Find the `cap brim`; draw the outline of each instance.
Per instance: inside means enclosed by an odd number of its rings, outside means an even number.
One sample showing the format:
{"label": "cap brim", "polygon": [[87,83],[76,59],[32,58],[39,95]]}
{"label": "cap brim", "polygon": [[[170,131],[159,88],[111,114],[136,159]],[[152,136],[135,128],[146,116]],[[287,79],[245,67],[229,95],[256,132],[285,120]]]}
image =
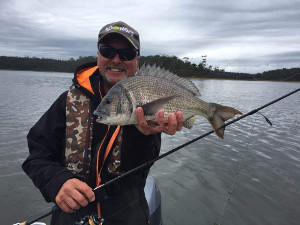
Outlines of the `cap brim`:
{"label": "cap brim", "polygon": [[125,38],[135,49],[139,50],[139,47],[132,41],[131,36],[127,35],[117,32],[112,31],[110,32],[109,32],[103,35],[99,41],[97,42],[100,43],[109,36],[112,35],[118,35]]}

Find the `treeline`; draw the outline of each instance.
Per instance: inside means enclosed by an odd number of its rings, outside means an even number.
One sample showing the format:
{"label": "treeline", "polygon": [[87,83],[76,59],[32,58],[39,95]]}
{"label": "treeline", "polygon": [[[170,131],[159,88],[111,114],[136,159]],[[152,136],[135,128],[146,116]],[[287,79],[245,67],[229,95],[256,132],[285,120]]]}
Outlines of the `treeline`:
{"label": "treeline", "polygon": [[231,79],[248,79],[246,80],[252,79],[256,75],[245,73],[238,73],[226,72],[222,69],[216,68],[211,68],[213,67],[206,64],[206,58],[202,58],[204,59],[199,64],[191,63],[188,58],[184,58],[185,60],[180,59],[176,56],[158,55],[151,56],[141,57],[140,64],[148,64],[152,65],[155,64],[168,70],[178,75],[183,77],[198,78]]}
{"label": "treeline", "polygon": [[40,71],[44,71],[67,72],[74,72],[77,67],[82,64],[88,62],[92,62],[97,60],[97,58],[92,56],[86,57],[80,57],[76,60],[72,58],[68,60],[59,60],[43,58],[39,58],[33,57],[34,58],[26,57],[14,57],[0,56],[0,69],[15,70],[21,70]]}
{"label": "treeline", "polygon": [[264,80],[283,81],[300,81],[300,68],[294,68],[288,69],[284,68],[282,69],[272,70],[261,73],[258,73],[256,77],[257,80]]}
{"label": "treeline", "polygon": [[[206,65],[206,60],[205,56],[199,64],[192,63],[186,57],[182,60],[175,56],[159,55],[155,55],[153,56],[141,56],[140,65],[147,64],[160,66],[180,76],[184,77],[203,78],[226,79],[261,80],[274,80],[280,81],[284,80],[291,81],[300,81],[300,68],[274,70],[256,74],[226,72],[222,69]],[[0,69],[4,70],[20,70],[43,71],[68,72],[74,72],[77,67],[85,63],[96,61],[97,57],[92,56],[86,57],[80,57],[77,59],[61,60],[57,60],[44,58],[16,57],[0,56]]]}

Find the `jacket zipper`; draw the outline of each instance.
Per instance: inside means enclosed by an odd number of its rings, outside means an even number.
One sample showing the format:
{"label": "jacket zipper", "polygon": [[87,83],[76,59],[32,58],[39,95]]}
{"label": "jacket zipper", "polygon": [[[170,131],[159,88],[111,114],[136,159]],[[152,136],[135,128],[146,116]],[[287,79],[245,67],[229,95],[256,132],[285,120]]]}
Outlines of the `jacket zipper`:
{"label": "jacket zipper", "polygon": [[89,152],[90,154],[92,153],[90,152],[89,151],[89,147],[91,144],[90,136],[91,124],[93,117],[92,119],[91,112],[93,107],[92,106],[92,102],[93,101],[89,100],[90,104],[89,105],[89,109],[88,122],[88,126],[86,139],[86,143],[84,157],[83,174],[86,181],[88,180],[87,173],[87,166]]}

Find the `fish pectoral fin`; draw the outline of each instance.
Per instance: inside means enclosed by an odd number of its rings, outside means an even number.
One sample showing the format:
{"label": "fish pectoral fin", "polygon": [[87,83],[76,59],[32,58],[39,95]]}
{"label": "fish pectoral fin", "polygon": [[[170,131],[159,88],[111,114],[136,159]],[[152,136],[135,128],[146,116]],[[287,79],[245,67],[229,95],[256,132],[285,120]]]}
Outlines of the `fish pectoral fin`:
{"label": "fish pectoral fin", "polygon": [[172,96],[170,96],[158,99],[147,103],[141,106],[137,106],[140,107],[142,107],[144,112],[144,115],[147,116],[155,115],[159,110],[164,108],[164,105],[168,103],[170,101],[179,96],[174,95]]}

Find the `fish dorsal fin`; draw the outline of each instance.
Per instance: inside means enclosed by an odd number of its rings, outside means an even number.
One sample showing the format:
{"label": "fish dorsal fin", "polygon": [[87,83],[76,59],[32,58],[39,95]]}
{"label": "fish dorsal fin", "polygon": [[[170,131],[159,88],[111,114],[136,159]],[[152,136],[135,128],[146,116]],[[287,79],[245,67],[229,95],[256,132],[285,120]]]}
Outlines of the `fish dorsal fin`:
{"label": "fish dorsal fin", "polygon": [[155,64],[152,66],[143,64],[141,68],[137,71],[135,76],[152,76],[156,77],[173,82],[192,93],[193,95],[200,96],[199,90],[198,89],[193,82],[187,79],[185,79],[174,74],[169,71],[164,69],[164,68],[161,69],[160,67]]}

